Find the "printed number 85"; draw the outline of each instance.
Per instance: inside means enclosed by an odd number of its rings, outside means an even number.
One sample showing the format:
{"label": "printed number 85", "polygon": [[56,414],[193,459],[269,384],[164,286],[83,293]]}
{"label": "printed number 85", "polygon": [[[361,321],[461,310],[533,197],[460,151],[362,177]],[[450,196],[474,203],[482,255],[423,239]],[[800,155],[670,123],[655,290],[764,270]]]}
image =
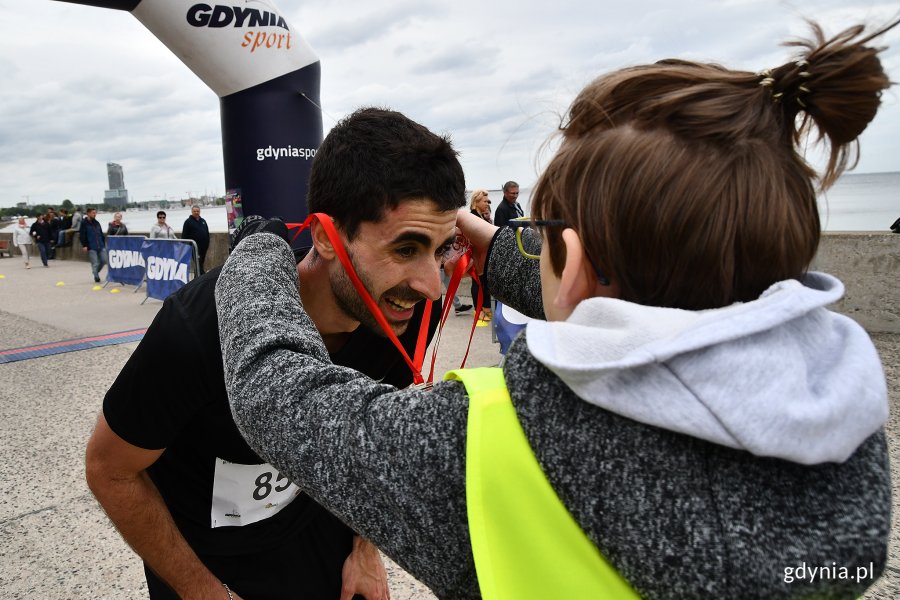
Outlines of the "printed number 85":
{"label": "printed number 85", "polygon": [[[272,492],[273,488],[271,484],[273,473],[269,472],[263,472],[255,481],[257,486],[252,495],[255,500],[263,500]],[[274,486],[274,491],[281,492],[288,488],[291,484],[284,475],[279,473],[275,481],[277,484],[283,480],[283,484]]]}

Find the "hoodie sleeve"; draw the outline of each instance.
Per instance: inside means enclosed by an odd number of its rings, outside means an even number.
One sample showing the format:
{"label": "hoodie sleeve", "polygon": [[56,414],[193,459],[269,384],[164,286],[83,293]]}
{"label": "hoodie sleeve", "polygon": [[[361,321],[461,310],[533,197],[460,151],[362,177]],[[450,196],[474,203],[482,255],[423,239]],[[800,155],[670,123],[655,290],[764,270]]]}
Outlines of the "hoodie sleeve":
{"label": "hoodie sleeve", "polygon": [[[524,257],[518,250],[514,230],[508,227],[500,227],[494,237],[489,248],[485,269],[489,289],[492,297],[513,308],[530,318],[545,319],[542,300],[539,261]],[[541,240],[531,229],[524,229],[523,234],[530,246],[535,245],[540,248]]]}
{"label": "hoodie sleeve", "polygon": [[465,501],[465,438],[468,404],[464,388],[457,382],[441,382],[429,392],[412,389],[402,391],[374,381],[352,369],[333,365],[314,323],[304,311],[297,289],[296,261],[287,243],[271,233],[259,233],[248,237],[237,246],[223,268],[215,290],[227,389],[235,422],[250,446],[329,510],[440,595],[458,598],[479,597],[468,535]]}

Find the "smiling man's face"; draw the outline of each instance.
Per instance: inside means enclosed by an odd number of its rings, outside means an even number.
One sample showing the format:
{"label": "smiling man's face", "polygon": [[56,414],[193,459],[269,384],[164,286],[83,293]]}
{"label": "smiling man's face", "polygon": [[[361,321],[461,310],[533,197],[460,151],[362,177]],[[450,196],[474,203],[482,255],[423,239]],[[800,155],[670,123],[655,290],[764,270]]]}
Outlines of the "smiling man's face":
{"label": "smiling man's face", "polygon": [[[437,300],[442,294],[440,271],[441,260],[445,251],[455,238],[456,211],[439,211],[432,200],[405,200],[395,209],[386,211],[384,218],[378,222],[362,222],[352,243],[345,243],[356,272],[397,336],[405,331],[413,314],[414,304],[426,298]],[[338,261],[330,275],[332,292],[339,307],[348,316],[376,332],[381,330]]]}

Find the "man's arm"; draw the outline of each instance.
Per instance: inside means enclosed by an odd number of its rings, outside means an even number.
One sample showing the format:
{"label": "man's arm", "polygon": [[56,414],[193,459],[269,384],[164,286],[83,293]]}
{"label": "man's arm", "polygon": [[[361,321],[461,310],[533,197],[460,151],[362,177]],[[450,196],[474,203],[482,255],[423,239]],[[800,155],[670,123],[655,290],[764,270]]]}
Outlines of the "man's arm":
{"label": "man's arm", "polygon": [[145,470],[158,459],[164,450],[146,450],[130,444],[117,435],[107,423],[102,413],[87,445],[86,458],[86,478],[89,487],[113,523],[125,540],[146,563],[184,599],[199,599],[222,600],[229,597],[222,583],[206,568],[181,535],[157,489]]}

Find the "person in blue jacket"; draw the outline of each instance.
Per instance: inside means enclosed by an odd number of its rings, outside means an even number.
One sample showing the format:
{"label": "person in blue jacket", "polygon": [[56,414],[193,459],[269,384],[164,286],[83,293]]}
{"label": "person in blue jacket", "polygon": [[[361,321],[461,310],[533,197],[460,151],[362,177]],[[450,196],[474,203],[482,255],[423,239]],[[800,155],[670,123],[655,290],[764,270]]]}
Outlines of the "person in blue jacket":
{"label": "person in blue jacket", "polygon": [[95,282],[100,282],[100,278],[99,274],[103,267],[108,262],[107,257],[107,251],[102,227],[96,219],[96,208],[88,208],[81,225],[79,232],[79,238],[83,251],[88,253],[91,264],[92,273]]}

